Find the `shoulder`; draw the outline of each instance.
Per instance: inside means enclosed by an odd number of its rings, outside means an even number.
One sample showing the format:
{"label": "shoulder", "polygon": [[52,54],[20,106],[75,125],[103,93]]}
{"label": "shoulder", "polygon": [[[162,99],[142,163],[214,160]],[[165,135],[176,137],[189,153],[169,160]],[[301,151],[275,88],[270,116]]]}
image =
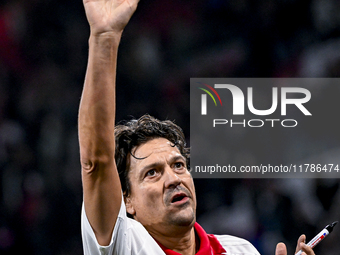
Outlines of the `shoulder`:
{"label": "shoulder", "polygon": [[126,214],[124,202],[122,202],[120,211],[115,225],[110,244],[107,246],[103,246],[99,245],[94,232],[87,218],[84,205],[82,208],[82,234],[84,254],[87,255],[106,255],[110,254],[129,255],[133,254],[144,255],[155,255],[164,254],[164,253],[159,246],[143,226],[141,223],[127,217]]}
{"label": "shoulder", "polygon": [[249,254],[260,255],[260,254],[254,246],[248,241],[242,238],[236,237],[237,236],[225,235],[214,235],[223,247],[223,248],[227,250],[227,254]]}

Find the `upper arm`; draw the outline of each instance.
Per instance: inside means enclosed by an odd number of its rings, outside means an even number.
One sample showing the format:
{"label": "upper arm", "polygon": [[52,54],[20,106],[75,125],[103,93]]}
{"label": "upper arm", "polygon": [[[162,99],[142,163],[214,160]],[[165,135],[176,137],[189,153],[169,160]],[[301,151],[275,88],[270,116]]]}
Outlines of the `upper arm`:
{"label": "upper arm", "polygon": [[[82,175],[83,189],[85,212],[99,244],[104,246],[110,244],[111,237],[119,212],[122,200],[121,186],[114,159],[103,161],[99,159],[93,162],[87,160],[86,163],[82,163]],[[90,164],[91,168],[87,168]]]}

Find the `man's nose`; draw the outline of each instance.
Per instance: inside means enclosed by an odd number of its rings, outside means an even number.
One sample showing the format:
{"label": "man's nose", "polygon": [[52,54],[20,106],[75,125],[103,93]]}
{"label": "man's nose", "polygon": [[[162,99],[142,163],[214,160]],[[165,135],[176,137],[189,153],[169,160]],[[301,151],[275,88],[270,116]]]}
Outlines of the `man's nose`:
{"label": "man's nose", "polygon": [[176,187],[181,184],[182,180],[181,179],[173,170],[170,166],[167,166],[164,173],[165,177],[165,187],[168,188],[172,186]]}

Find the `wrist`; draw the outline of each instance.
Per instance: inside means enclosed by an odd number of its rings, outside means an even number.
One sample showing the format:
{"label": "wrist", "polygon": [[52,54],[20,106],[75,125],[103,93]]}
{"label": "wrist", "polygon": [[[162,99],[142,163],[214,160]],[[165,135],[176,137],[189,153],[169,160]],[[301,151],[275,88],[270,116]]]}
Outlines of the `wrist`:
{"label": "wrist", "polygon": [[91,34],[89,38],[89,58],[93,60],[91,61],[96,61],[96,64],[101,63],[111,63],[113,60],[115,63],[118,52],[118,49],[121,37],[121,35],[114,33],[102,33],[100,34]]}
{"label": "wrist", "polygon": [[91,33],[89,39],[89,44],[90,48],[94,47],[96,48],[101,47],[99,48],[112,49],[118,48],[121,38],[121,33],[107,32],[108,33],[94,34]]}
{"label": "wrist", "polygon": [[91,31],[89,39],[89,43],[94,43],[96,44],[101,43],[105,43],[107,46],[108,42],[109,44],[118,45],[120,42],[122,34],[122,32],[110,32],[96,33],[92,33]]}

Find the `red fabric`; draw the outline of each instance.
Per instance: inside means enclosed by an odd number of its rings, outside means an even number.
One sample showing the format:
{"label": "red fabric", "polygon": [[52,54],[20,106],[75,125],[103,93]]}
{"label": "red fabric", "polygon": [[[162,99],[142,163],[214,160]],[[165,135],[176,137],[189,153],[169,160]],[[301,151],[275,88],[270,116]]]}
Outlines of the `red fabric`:
{"label": "red fabric", "polygon": [[[195,231],[198,236],[200,240],[200,247],[196,255],[215,255],[226,254],[225,250],[214,235],[210,234],[206,234],[206,233],[202,227],[197,223],[194,224]],[[167,248],[161,244],[158,243],[164,252],[168,255],[180,255],[180,254]]]}

